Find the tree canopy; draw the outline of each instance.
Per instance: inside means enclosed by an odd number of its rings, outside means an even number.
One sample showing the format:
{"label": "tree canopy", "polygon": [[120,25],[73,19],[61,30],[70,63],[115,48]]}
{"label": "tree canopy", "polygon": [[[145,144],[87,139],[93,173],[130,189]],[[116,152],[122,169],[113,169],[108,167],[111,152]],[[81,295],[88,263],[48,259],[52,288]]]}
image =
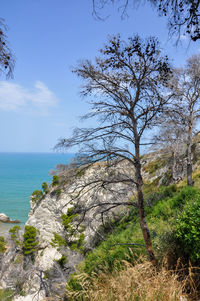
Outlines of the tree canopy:
{"label": "tree canopy", "polygon": [[[145,0],[155,6],[159,14],[167,17],[168,19],[169,32],[173,35],[177,35],[179,40],[181,35],[188,35],[194,41],[200,39],[200,2],[197,0],[164,0]],[[109,3],[117,4],[122,17],[127,16],[127,11],[130,4],[139,4],[143,1],[133,0],[92,0],[93,4],[93,10],[95,15],[100,16],[100,10],[104,8]]]}
{"label": "tree canopy", "polygon": [[0,20],[0,75],[4,73],[7,77],[11,77],[13,73],[13,70],[15,61],[14,56],[10,48],[9,47],[9,43],[8,43],[6,34],[7,28],[3,19],[1,17]]}

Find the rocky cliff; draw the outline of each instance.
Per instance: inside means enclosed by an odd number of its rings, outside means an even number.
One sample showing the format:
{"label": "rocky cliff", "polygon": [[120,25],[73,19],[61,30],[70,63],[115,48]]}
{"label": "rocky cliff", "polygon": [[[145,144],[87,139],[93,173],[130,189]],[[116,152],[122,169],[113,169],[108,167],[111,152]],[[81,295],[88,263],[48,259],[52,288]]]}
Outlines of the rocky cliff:
{"label": "rocky cliff", "polygon": [[[37,296],[37,300],[44,300],[45,297],[50,297],[54,300],[62,300],[65,293],[66,282],[70,274],[74,272],[78,263],[84,258],[84,254],[93,248],[99,240],[103,239],[103,229],[102,224],[107,225],[109,220],[117,219],[124,212],[126,212],[123,202],[129,199],[134,192],[134,187],[128,189],[127,185],[118,183],[105,186],[102,181],[102,175],[106,175],[107,169],[104,163],[97,164],[84,171],[78,172],[75,176],[62,174],[59,179],[59,183],[50,186],[48,192],[42,196],[40,201],[31,196],[31,208],[26,226],[31,226],[37,229],[37,247],[32,257],[24,254],[22,233],[16,234],[21,242],[16,245],[16,237],[9,240],[7,249],[1,261],[0,278],[1,287],[13,289],[16,294],[14,301],[31,301]],[[110,173],[106,177],[110,179]],[[63,240],[66,242],[59,242]]]}
{"label": "rocky cliff", "polygon": [[[25,239],[22,232],[16,231],[13,236],[9,239],[6,250],[0,258],[0,287],[13,289],[15,295],[14,300],[21,301],[44,300],[47,296],[49,301],[63,300],[65,293],[65,288],[67,280],[71,273],[75,271],[78,264],[83,260],[85,253],[93,249],[99,240],[104,239],[104,228],[109,226],[110,221],[116,220],[127,213],[127,205],[135,206],[134,200],[135,188],[132,182],[120,180],[125,179],[134,178],[134,171],[129,162],[122,162],[108,168],[107,163],[96,164],[84,170],[76,169],[69,169],[59,173],[59,181],[52,183],[50,187],[39,197],[31,196],[31,208],[26,226],[33,227],[28,229],[36,229],[35,246],[31,248],[24,245]],[[169,159],[171,155],[159,156],[156,152],[142,158],[143,175],[146,182],[155,182],[158,184],[166,184],[183,179],[185,171],[185,163],[183,158],[183,168],[172,168],[173,164]]]}

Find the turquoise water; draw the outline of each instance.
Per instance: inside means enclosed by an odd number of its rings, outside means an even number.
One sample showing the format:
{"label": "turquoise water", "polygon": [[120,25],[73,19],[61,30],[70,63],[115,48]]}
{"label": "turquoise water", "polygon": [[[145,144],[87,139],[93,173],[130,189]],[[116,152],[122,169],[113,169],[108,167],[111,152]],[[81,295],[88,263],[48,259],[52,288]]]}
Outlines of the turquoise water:
{"label": "turquoise water", "polygon": [[13,219],[19,219],[23,223],[25,223],[27,219],[30,206],[30,196],[35,189],[41,189],[41,184],[45,181],[50,184],[52,177],[49,175],[49,171],[56,168],[55,167],[58,163],[67,164],[74,154],[70,154],[38,153],[0,153],[0,213],[4,213]]}

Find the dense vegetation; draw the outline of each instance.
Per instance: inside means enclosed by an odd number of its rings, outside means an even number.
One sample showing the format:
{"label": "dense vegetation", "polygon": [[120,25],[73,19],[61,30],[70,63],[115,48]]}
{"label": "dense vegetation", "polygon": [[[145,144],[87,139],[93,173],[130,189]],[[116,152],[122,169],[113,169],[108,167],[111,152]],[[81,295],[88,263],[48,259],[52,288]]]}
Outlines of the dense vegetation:
{"label": "dense vegetation", "polygon": [[[175,268],[179,260],[185,268],[185,274],[187,274],[189,262],[196,267],[200,266],[199,254],[200,246],[199,216],[200,210],[200,190],[195,187],[177,187],[175,184],[167,187],[153,188],[157,191],[151,192],[146,188],[145,202],[152,205],[146,206],[147,218],[149,223],[152,240],[158,262],[158,266],[162,266],[163,262],[166,261],[168,267]],[[108,283],[110,278],[115,282],[117,277],[121,277],[127,273],[127,269],[140,269],[140,273],[143,273],[139,264],[143,263],[147,267],[146,272],[149,276],[149,266],[145,261],[145,253],[144,242],[140,228],[139,221],[137,214],[136,209],[132,209],[122,220],[115,225],[114,230],[107,234],[106,241],[100,242],[94,251],[87,254],[84,262],[80,265],[78,274],[72,275],[67,287],[68,293],[72,300],[92,300],[91,295],[94,300],[117,300],[113,289],[112,292],[112,283]],[[141,295],[137,298],[138,290],[138,286],[135,282],[135,295],[129,296],[123,300],[165,300],[160,295],[159,299],[149,299],[146,289],[140,292]],[[103,297],[103,292],[97,294],[100,299],[96,299],[94,292],[98,286],[98,291],[103,289],[103,284],[106,278],[109,294]],[[166,280],[170,282],[178,279],[175,273],[169,281],[168,269],[161,269],[160,277],[165,274]],[[187,285],[181,289],[191,293],[191,289]],[[159,294],[164,294],[164,290],[163,292],[159,286]],[[158,292],[154,292],[151,298],[154,298]],[[179,300],[177,294],[177,298],[167,300]],[[120,289],[119,283],[117,288]],[[156,275],[151,275],[152,278]]]}
{"label": "dense vegetation", "polygon": [[5,240],[3,236],[0,236],[0,253],[4,253],[6,249],[6,245]]}

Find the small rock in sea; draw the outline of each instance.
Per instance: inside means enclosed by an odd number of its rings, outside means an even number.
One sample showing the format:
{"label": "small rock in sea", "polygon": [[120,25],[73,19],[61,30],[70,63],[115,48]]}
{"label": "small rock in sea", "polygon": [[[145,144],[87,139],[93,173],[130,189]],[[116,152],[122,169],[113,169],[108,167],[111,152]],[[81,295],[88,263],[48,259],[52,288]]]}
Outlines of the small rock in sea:
{"label": "small rock in sea", "polygon": [[0,222],[7,223],[20,223],[20,221],[18,220],[11,220],[8,216],[3,213],[0,213]]}
{"label": "small rock in sea", "polygon": [[20,220],[16,219],[17,220],[10,220],[9,223],[21,223]]}

